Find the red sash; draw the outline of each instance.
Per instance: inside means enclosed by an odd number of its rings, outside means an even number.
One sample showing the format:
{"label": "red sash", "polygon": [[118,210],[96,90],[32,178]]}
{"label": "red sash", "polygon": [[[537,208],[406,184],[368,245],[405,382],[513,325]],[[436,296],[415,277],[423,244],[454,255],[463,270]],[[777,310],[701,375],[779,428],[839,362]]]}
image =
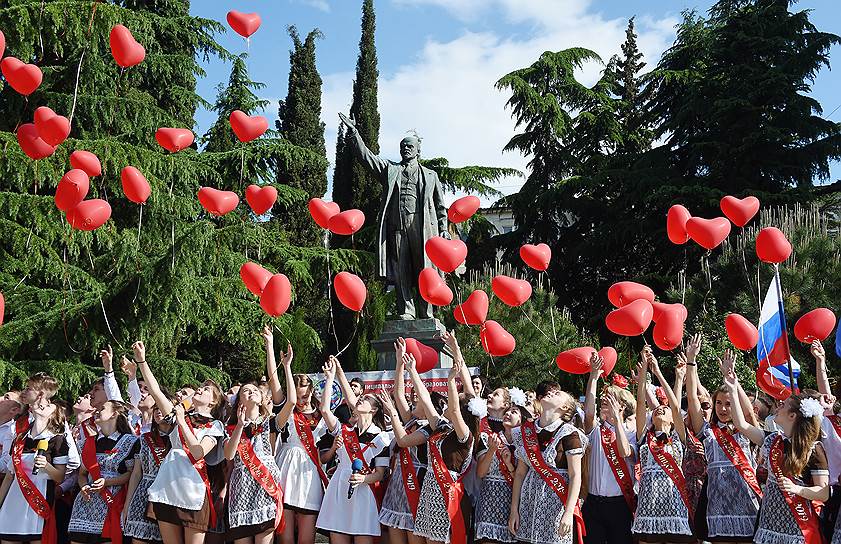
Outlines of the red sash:
{"label": "red sash", "polygon": [[[103,535],[113,542],[122,542],[121,514],[125,503],[127,490],[124,484],[115,496],[108,490],[108,486],[103,486],[99,493],[105,502],[108,508],[106,519],[104,520]],[[97,460],[96,443],[96,437],[87,437],[84,444],[81,457],[84,465],[88,471],[91,478],[95,481],[103,477]]]}
{"label": "red sash", "polygon": [[[792,514],[802,533],[806,544],[821,544],[823,541],[817,517],[811,502],[799,496],[784,492],[780,489]],[[781,462],[784,455],[783,437],[779,434],[773,441],[770,449],[769,460],[770,468],[778,482],[782,480],[783,475]]]}
{"label": "red sash", "polygon": [[715,424],[711,428],[714,436],[719,446],[733,465],[738,469],[741,475],[744,480],[760,500],[762,497],[762,492],[756,477],[756,474],[743,450],[739,445],[732,433],[724,431]]}
{"label": "red sash", "polygon": [[831,423],[837,435],[841,438],[841,416],[835,415],[826,416]]}
{"label": "red sash", "polygon": [[316,446],[314,436],[309,424],[304,416],[296,410],[293,410],[293,420],[295,425],[296,431],[305,451],[317,469],[323,487],[327,487],[328,479],[322,467],[320,460],[319,453]]}
{"label": "red sash", "polygon": [[[689,515],[690,525],[694,516],[691,499],[690,499],[684,475],[672,454],[666,451],[664,446],[658,444],[653,432],[649,432],[647,440],[649,451],[654,459],[663,471],[671,480],[677,489]],[[691,433],[687,432],[688,437]]]}
{"label": "red sash", "polygon": [[357,432],[352,428],[342,424],[341,432],[345,449],[348,456],[351,461],[358,459],[363,463],[363,472],[369,475],[372,471],[364,458],[364,452],[367,447],[362,448],[359,441]]}
{"label": "red sash", "polygon": [[466,544],[466,531],[463,516],[461,510],[461,501],[464,494],[464,487],[460,477],[457,481],[450,473],[444,461],[437,440],[443,440],[446,434],[451,431],[443,430],[435,433],[429,438],[428,446],[430,466],[445,500],[448,517],[450,522],[451,544]]}
{"label": "red sash", "polygon": [[604,426],[600,426],[600,433],[601,444],[605,458],[613,473],[615,479],[631,512],[635,513],[637,500],[634,491],[634,483],[625,461],[619,454],[615,433]]}
{"label": "red sash", "polygon": [[[283,515],[283,492],[280,488],[267,467],[259,458],[255,453],[251,440],[242,433],[237,449],[243,463],[248,469],[251,475],[264,491],[275,500],[277,507],[277,514],[275,520],[275,532],[280,533],[284,530],[285,522]],[[258,428],[255,432],[256,437],[262,432],[262,428]]]}
{"label": "red sash", "polygon": [[[217,527],[217,519],[214,502],[211,489],[206,461],[203,457],[197,460],[192,456],[186,444],[186,441],[180,425],[178,431],[182,447],[191,463],[197,471],[205,486],[206,492],[206,499],[209,505],[210,515],[209,525],[212,527]],[[194,428],[192,422],[188,416],[186,422],[189,429],[193,432]]]}
{"label": "red sash", "polygon": [[[527,421],[522,424],[521,428],[525,451],[531,466],[541,478],[556,494],[565,508],[568,495],[566,483],[560,474],[551,468],[545,460],[540,449],[537,431],[534,422]],[[575,526],[578,531],[578,543],[582,544],[586,530],[577,499],[573,513]]]}
{"label": "red sash", "polygon": [[[513,476],[507,466],[502,456],[500,448],[498,448],[495,452],[498,462],[500,473],[502,474],[509,486],[513,488]],[[480,420],[480,431],[485,433],[489,436],[494,433],[490,427],[486,417]]]}
{"label": "red sash", "polygon": [[166,447],[162,440],[159,443],[151,433],[145,433],[141,436],[147,444],[152,454],[154,461],[159,468],[165,454]]}
{"label": "red sash", "polygon": [[19,416],[15,421],[15,434],[20,435],[28,431],[31,426],[29,419],[29,414],[27,413]]}
{"label": "red sash", "polygon": [[417,474],[409,448],[399,448],[399,455],[403,485],[409,504],[413,518],[416,518],[420,495],[420,486],[417,478]]}
{"label": "red sash", "polygon": [[21,465],[21,461],[24,447],[25,437],[20,434],[13,443],[11,454],[15,474],[23,496],[34,512],[44,520],[42,531],[42,544],[57,544],[57,531],[54,510],[48,502],[46,498],[32,481]]}

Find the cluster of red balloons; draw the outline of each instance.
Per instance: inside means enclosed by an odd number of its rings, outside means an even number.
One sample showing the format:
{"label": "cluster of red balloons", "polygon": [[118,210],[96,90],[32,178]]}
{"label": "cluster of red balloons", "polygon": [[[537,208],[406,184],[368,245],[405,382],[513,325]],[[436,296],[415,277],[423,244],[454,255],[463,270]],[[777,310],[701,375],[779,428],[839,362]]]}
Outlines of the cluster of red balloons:
{"label": "cluster of red balloons", "polygon": [[[90,174],[101,175],[101,166],[97,157],[90,152],[76,151],[70,157],[72,169],[65,173],[58,183],[54,198],[55,205],[61,211],[65,212],[68,223],[75,229],[87,231],[92,231],[102,226],[111,217],[111,208],[107,201],[99,199],[85,200],[90,188]],[[85,169],[79,167],[84,165]]]}
{"label": "cluster of red balloons", "polygon": [[313,219],[319,227],[326,229],[335,234],[349,236],[354,234],[364,225],[365,219],[365,215],[361,210],[353,209],[342,212],[338,204],[334,202],[328,202],[318,198],[312,198],[308,203],[308,209]]}
{"label": "cluster of red balloons", "polygon": [[556,358],[556,364],[560,370],[573,374],[588,374],[591,370],[591,358],[594,352],[604,359],[601,371],[601,377],[608,377],[614,368],[618,358],[618,354],[614,348],[609,346],[597,351],[594,347],[585,346],[564,351],[558,354]]}
{"label": "cluster of red balloons", "polygon": [[[221,190],[210,187],[201,187],[198,192],[198,199],[203,208],[213,216],[223,216],[237,208],[240,201],[239,195],[233,191]],[[246,200],[255,215],[262,215],[268,212],[276,202],[278,195],[277,189],[272,186],[263,186],[252,184],[246,188]]]}
{"label": "cluster of red balloons", "polygon": [[672,350],[680,345],[684,334],[685,324],[688,314],[686,307],[679,303],[669,304],[655,301],[655,293],[647,286],[632,281],[624,281],[613,284],[608,291],[608,299],[617,308],[609,313],[604,321],[610,331],[622,336],[637,336],[643,334],[654,321],[653,340],[659,348],[668,351]]}
{"label": "cluster of red balloons", "polygon": [[240,267],[240,276],[247,289],[259,298],[261,308],[269,315],[273,317],[279,317],[287,311],[291,302],[291,285],[288,278],[283,274],[273,274],[255,262],[247,262]]}
{"label": "cluster of red balloons", "polygon": [[742,228],[755,216],[759,209],[760,203],[756,197],[750,196],[741,199],[731,196],[724,196],[720,202],[720,207],[725,217],[718,217],[710,219],[695,217],[682,205],[673,205],[669,210],[667,216],[667,235],[672,243],[680,245],[691,239],[707,250],[711,250],[718,246],[729,236],[732,224]]}

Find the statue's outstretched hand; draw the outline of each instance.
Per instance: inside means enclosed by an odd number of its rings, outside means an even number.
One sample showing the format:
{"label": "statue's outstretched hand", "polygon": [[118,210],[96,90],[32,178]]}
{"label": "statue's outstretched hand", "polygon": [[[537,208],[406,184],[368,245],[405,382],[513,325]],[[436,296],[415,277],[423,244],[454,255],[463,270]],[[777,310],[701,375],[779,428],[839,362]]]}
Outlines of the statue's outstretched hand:
{"label": "statue's outstretched hand", "polygon": [[339,116],[341,121],[349,128],[354,132],[358,129],[356,129],[355,121],[350,118],[343,113],[339,111]]}

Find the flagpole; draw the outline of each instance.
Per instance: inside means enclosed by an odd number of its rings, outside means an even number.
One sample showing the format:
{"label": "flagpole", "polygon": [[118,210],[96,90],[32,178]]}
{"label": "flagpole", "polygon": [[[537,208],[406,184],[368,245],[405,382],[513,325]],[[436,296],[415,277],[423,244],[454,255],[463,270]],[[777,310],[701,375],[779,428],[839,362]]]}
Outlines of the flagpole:
{"label": "flagpole", "polygon": [[791,354],[788,337],[786,320],[785,316],[779,270],[778,264],[774,264],[775,274],[775,281],[779,311],[781,320],[782,336],[787,356],[787,365],[790,383],[790,388],[793,394],[795,394],[795,383],[791,359]]}

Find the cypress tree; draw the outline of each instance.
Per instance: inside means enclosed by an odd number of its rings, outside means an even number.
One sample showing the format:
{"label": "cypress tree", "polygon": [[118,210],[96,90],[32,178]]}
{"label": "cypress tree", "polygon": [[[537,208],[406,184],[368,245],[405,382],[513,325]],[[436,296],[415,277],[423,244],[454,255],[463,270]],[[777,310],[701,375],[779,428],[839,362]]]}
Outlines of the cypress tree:
{"label": "cypress tree", "polygon": [[[264,138],[226,150],[200,152],[193,147],[171,155],[158,146],[153,136],[158,127],[192,128],[197,105],[205,103],[195,92],[199,56],[231,57],[213,39],[223,28],[220,23],[190,16],[187,0],[103,2],[80,0],[12,0],[0,9],[0,26],[7,37],[7,54],[41,66],[44,83],[26,101],[6,85],[0,92],[0,211],[0,289],[6,296],[6,322],[0,329],[0,376],[6,387],[20,384],[20,377],[40,369],[60,376],[63,394],[75,394],[97,374],[89,366],[99,349],[110,342],[117,353],[128,353],[132,339],[142,338],[164,382],[172,385],[211,377],[226,381],[225,369],[238,374],[263,357],[256,333],[267,318],[239,280],[238,267],[251,257],[273,271],[285,272],[294,286],[311,285],[323,275],[324,251],[293,246],[284,232],[254,220],[245,205],[220,219],[207,216],[195,197],[201,184],[242,192],[238,176],[231,180],[224,170],[233,157],[248,166],[245,179],[273,179],[278,168],[324,171],[325,157],[278,139]],[[51,198],[75,148],[95,152],[103,163],[103,175],[92,179],[88,198],[107,198],[113,209],[111,220],[94,232],[71,231]],[[13,132],[39,105],[47,105],[63,116],[73,114],[71,136],[51,157],[33,162],[21,152]],[[108,41],[111,28],[120,22],[129,28],[148,53],[140,65],[121,71],[112,59]],[[123,197],[119,171],[129,164],[138,168],[150,182],[153,195],[142,208],[142,228],[138,230],[139,207]],[[276,323],[303,353],[320,347],[318,334],[295,316],[307,309],[294,307]],[[334,268],[357,264],[354,255],[340,250],[332,256]],[[304,200],[296,189],[278,186],[283,198]]]}
{"label": "cypress tree", "polygon": [[[290,67],[287,97],[279,102],[277,128],[286,140],[299,147],[310,150],[321,156],[326,156],[324,132],[325,126],[321,119],[322,80],[316,66],[316,40],[324,37],[318,28],[310,31],[302,42],[296,27],[291,26],[287,29],[293,43],[293,48],[290,52]],[[324,196],[327,190],[327,174],[326,169],[320,173],[291,171],[287,173],[282,172],[277,181],[301,190],[310,198]],[[312,244],[319,243],[320,230],[315,226],[306,209],[300,206],[293,206],[285,210],[287,217],[287,229],[296,232],[301,241]]]}
{"label": "cypress tree", "polygon": [[[379,153],[379,141],[380,119],[377,107],[378,72],[375,39],[375,16],[373,0],[363,0],[360,48],[353,88],[353,97],[350,110],[350,117],[354,120],[362,138],[372,152]],[[333,180],[333,200],[339,204],[342,209],[357,208],[365,213],[367,227],[375,224],[381,196],[381,186],[353,156],[351,148],[344,144],[344,138],[337,140],[336,164]]]}
{"label": "cypress tree", "polygon": [[623,140],[618,149],[621,153],[638,153],[649,148],[653,138],[653,133],[644,117],[645,98],[647,89],[643,85],[641,73],[646,65],[642,60],[643,56],[637,45],[637,35],[634,28],[634,17],[629,20],[626,30],[626,41],[621,45],[622,55],[615,58],[606,71],[608,76],[613,78],[615,87],[614,93],[619,98],[618,111],[619,121],[623,128]]}

